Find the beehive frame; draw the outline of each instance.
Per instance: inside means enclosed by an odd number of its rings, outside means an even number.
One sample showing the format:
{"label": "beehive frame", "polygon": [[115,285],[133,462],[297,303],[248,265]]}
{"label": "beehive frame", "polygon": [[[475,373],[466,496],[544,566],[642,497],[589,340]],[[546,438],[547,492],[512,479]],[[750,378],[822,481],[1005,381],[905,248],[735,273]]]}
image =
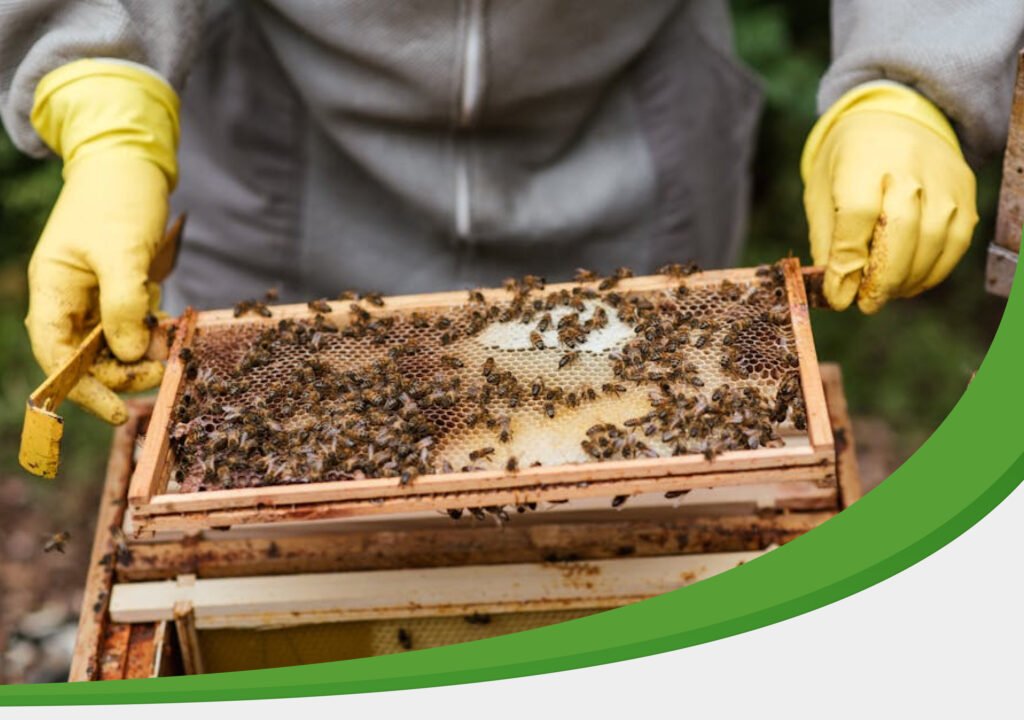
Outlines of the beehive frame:
{"label": "beehive frame", "polygon": [[[258,523],[404,513],[593,497],[605,497],[765,482],[835,482],[833,439],[811,329],[803,274],[796,258],[783,261],[784,279],[807,418],[807,445],[724,452],[710,461],[700,454],[525,468],[514,473],[492,470],[424,475],[404,487],[396,477],[216,490],[200,493],[167,493],[171,455],[167,428],[184,381],[184,363],[178,358],[179,349],[190,346],[196,329],[208,330],[255,322],[273,324],[282,319],[310,319],[314,313],[304,304],[272,307],[270,318],[235,318],[232,311],[188,312],[178,321],[164,379],[157,398],[148,432],[129,490],[129,508],[134,530],[139,533],[224,527]],[[365,307],[372,314],[437,310],[465,305],[465,291],[390,297],[383,308]],[[755,268],[703,272],[688,279],[688,284],[713,285],[728,280],[740,284],[756,280]],[[621,291],[655,291],[673,287],[679,281],[659,275],[622,280]],[[509,299],[506,290],[483,290],[486,300],[498,302]],[[550,292],[572,284],[547,286]]]}

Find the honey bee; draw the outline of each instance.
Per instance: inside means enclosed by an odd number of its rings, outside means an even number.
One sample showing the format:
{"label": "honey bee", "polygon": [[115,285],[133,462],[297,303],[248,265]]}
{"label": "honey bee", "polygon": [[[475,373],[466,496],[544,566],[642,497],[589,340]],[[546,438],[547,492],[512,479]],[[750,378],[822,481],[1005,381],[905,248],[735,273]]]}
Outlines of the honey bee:
{"label": "honey bee", "polygon": [[552,324],[552,318],[550,313],[545,313],[541,318],[538,324],[537,329],[539,332],[543,332],[550,328]]}
{"label": "honey bee", "polygon": [[544,383],[542,378],[537,377],[531,385],[530,393],[532,397],[537,398],[541,393],[544,389]]}
{"label": "honey bee", "polygon": [[602,392],[618,397],[622,394],[626,392],[626,387],[620,384],[606,383],[602,385]]}
{"label": "honey bee", "polygon": [[543,350],[545,346],[542,335],[536,331],[532,331],[530,334],[530,342],[534,349],[539,350]]}
{"label": "honey bee", "polygon": [[464,367],[464,362],[458,358],[450,355],[442,355],[440,358],[440,363],[444,366],[453,369],[460,369]]}
{"label": "honey bee", "polygon": [[558,368],[562,369],[578,361],[580,355],[580,351],[572,351],[562,356],[559,361]]}
{"label": "honey bee", "polygon": [[463,509],[449,509],[446,511],[448,515],[452,520],[458,520],[462,517],[463,513]]}
{"label": "honey bee", "polygon": [[331,313],[332,309],[325,298],[314,300],[312,300],[307,303],[309,309],[317,313]]}
{"label": "honey bee", "polygon": [[488,458],[495,453],[495,449],[489,446],[469,452],[469,459],[474,462],[481,459]]}
{"label": "honey bee", "polygon": [[628,495],[617,495],[612,499],[611,504],[611,508],[619,508],[623,506],[628,499]]}
{"label": "honey bee", "polygon": [[495,367],[495,362],[494,358],[489,356],[483,364],[482,368],[482,372],[483,376],[488,378],[494,373]]}
{"label": "honey bee", "polygon": [[580,268],[575,272],[574,281],[578,283],[585,283],[598,281],[598,274],[588,269]]}
{"label": "honey bee", "polygon": [[514,473],[518,472],[519,468],[518,461],[515,456],[510,456],[506,464],[506,471],[510,473]]}
{"label": "honey bee", "polygon": [[351,314],[355,317],[358,322],[368,322],[371,318],[370,313],[356,303],[351,303],[349,307]]}
{"label": "honey bee", "polygon": [[369,292],[362,295],[362,299],[377,307],[384,307],[385,303],[381,293],[379,292]]}
{"label": "honey bee", "polygon": [[664,494],[665,499],[673,499],[678,498],[684,496],[690,492],[689,488],[683,490],[669,491]]}
{"label": "honey bee", "polygon": [[555,415],[555,407],[554,402],[548,401],[544,403],[544,411],[548,418],[554,419]]}

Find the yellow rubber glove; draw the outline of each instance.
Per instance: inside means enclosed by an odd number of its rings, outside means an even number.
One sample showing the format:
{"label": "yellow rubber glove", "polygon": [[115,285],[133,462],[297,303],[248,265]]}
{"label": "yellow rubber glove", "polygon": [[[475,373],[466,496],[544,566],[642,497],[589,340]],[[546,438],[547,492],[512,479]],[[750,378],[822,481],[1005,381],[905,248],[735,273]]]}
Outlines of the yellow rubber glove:
{"label": "yellow rubber glove", "polygon": [[80,60],[46,74],[37,87],[31,121],[41,138],[63,159],[64,185],[29,264],[29,310],[26,323],[36,360],[49,375],[74,351],[91,328],[102,321],[106,341],[116,359],[101,360],[76,386],[68,397],[105,421],[119,425],[127,419],[126,407],[113,391],[140,391],[158,385],[164,369],[158,361],[141,361],[151,339],[145,318],[159,303],[159,288],[148,280],[150,266],[162,242],[168,211],[168,195],[176,180],[175,152],[178,138],[178,97],[163,80],[141,69],[109,61]]}
{"label": "yellow rubber glove", "polygon": [[819,120],[807,139],[801,159],[801,174],[805,185],[804,202],[810,230],[811,253],[815,264],[825,266],[824,295],[835,309],[846,309],[855,297],[862,312],[875,313],[891,298],[913,296],[943,281],[967,250],[977,221],[975,179],[964,159],[954,131],[942,113],[921,95],[895,83],[879,82],[858,86],[839,99]]}

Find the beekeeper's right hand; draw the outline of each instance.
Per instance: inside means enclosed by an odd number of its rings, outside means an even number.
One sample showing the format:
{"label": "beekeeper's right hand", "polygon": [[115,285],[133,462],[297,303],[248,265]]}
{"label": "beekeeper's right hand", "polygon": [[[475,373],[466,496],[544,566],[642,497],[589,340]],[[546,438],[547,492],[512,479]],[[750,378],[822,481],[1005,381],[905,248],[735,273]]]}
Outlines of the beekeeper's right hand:
{"label": "beekeeper's right hand", "polygon": [[173,89],[158,76],[135,65],[105,60],[78,60],[48,73],[37,86],[31,121],[45,143],[63,159],[63,187],[29,263],[29,309],[26,324],[35,357],[47,375],[56,370],[98,322],[102,322],[105,339],[116,360],[101,361],[75,386],[68,398],[104,420],[117,425],[128,419],[124,403],[113,391],[136,392],[158,385],[164,369],[158,361],[141,360],[148,346],[150,333],[145,319],[159,304],[159,286],[149,281],[149,268],[162,242],[168,211],[168,195],[177,180],[178,99]]}

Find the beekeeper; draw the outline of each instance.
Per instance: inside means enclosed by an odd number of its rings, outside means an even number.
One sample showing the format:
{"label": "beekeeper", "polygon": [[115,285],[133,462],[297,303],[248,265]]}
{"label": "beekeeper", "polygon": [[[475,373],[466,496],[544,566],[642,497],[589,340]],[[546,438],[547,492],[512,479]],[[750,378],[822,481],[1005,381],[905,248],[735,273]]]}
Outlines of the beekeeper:
{"label": "beekeeper", "polygon": [[[754,137],[761,103],[757,82],[735,59],[726,0],[530,0],[263,2],[25,0],[0,4],[0,115],[16,146],[33,156],[60,155],[65,183],[30,263],[28,329],[35,357],[51,372],[99,319],[116,358],[137,362],[148,345],[145,317],[156,295],[146,275],[172,206],[190,214],[177,268],[165,288],[171,308],[224,306],[276,284],[285,299],[331,296],[348,287],[404,293],[495,283],[505,276],[530,272],[564,278],[577,266],[650,270],[667,260],[692,259],[710,268],[735,262],[744,231]],[[1004,143],[1016,52],[1024,43],[1024,4],[1017,0],[954,2],[847,0],[833,3],[834,62],[820,85],[822,116],[807,141],[801,164],[813,261],[826,266],[825,295],[838,310],[856,301],[864,312],[875,312],[890,298],[914,295],[943,280],[965,252],[976,221],[974,177],[960,150],[988,154]],[[104,363],[79,383],[70,398],[111,423],[126,417],[114,390],[138,390],[159,380],[159,365]]]}

